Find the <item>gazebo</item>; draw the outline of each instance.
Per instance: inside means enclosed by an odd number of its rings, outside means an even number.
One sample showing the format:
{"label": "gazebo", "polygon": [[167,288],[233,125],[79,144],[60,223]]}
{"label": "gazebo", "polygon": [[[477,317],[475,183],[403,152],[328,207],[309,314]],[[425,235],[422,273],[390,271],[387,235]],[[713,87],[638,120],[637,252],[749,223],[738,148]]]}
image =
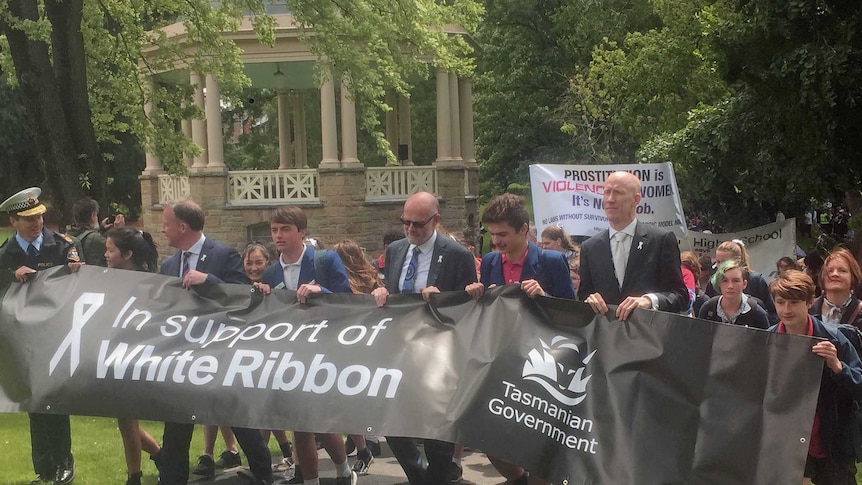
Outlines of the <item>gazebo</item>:
{"label": "gazebo", "polygon": [[[475,162],[471,79],[436,69],[436,156],[430,165],[415,165],[411,132],[411,112],[409,98],[388,93],[386,103],[395,108],[386,115],[385,134],[401,164],[367,168],[357,156],[356,108],[343,83],[328,81],[317,88],[312,71],[317,59],[299,39],[299,28],[290,13],[276,13],[275,44],[271,46],[259,44],[248,17],[237,31],[222,33],[241,47],[245,72],[254,86],[277,91],[279,155],[278,170],[229,171],[224,161],[224,142],[218,79],[213,75],[179,67],[169,72],[156,74],[187,82],[194,88],[194,103],[206,114],[204,119],[181,120],[183,133],[202,149],[201,155],[187,160],[189,176],[172,176],[164,172],[160,161],[152,152],[146,155],[146,168],[140,176],[144,226],[153,230],[160,227],[162,202],[190,195],[204,208],[207,218],[205,233],[242,249],[248,240],[269,238],[268,219],[271,208],[286,204],[301,206],[309,216],[309,234],[329,244],[346,237],[374,252],[382,249],[382,233],[397,227],[404,199],[418,191],[431,191],[439,196],[443,224],[452,231],[476,225],[478,186],[478,168]],[[305,126],[304,96],[319,96],[320,105],[322,157],[315,168],[309,168],[307,134],[318,127]],[[182,42],[186,34],[182,22],[164,28],[167,34]],[[464,29],[449,24],[443,28],[451,35],[470,36]],[[340,117],[336,112],[336,95],[340,96]],[[163,236],[159,246],[168,251]]]}

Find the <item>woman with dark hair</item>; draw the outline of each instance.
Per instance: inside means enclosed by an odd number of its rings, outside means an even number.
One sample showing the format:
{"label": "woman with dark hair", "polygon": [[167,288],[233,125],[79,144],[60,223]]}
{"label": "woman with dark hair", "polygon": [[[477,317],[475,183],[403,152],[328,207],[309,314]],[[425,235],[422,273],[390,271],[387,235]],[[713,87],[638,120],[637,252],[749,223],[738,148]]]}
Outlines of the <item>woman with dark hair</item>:
{"label": "woman with dark hair", "polygon": [[[385,286],[377,270],[369,262],[363,249],[354,241],[345,239],[335,244],[332,249],[339,255],[346,270],[350,287],[354,294],[370,294],[374,289]],[[361,435],[350,435],[348,439],[352,441],[355,446],[357,459],[352,469],[358,475],[366,475],[374,458],[374,453],[370,450],[365,436]],[[368,442],[373,438],[369,437]]]}
{"label": "woman with dark hair", "polygon": [[[109,230],[105,235],[105,245],[106,249],[104,256],[109,268],[149,272],[156,272],[158,267],[157,263],[158,257],[157,248],[150,234],[146,232],[140,232],[134,229],[124,227]],[[158,444],[150,434],[140,428],[137,419],[129,418],[118,418],[118,425],[123,442],[128,475],[126,485],[140,485],[142,476],[141,465],[141,451],[146,451],[152,458],[161,451]]]}
{"label": "woman with dark hair", "polygon": [[858,297],[853,293],[862,278],[862,269],[851,253],[845,248],[834,249],[826,258],[819,275],[820,285],[824,293],[815,300],[809,311],[810,314],[819,318],[825,323],[838,323],[851,324],[862,329],[862,306]]}
{"label": "woman with dark hair", "polygon": [[779,259],[776,263],[776,268],[779,275],[784,273],[785,271],[793,269],[794,270],[798,270],[800,269],[794,259],[786,256]]}

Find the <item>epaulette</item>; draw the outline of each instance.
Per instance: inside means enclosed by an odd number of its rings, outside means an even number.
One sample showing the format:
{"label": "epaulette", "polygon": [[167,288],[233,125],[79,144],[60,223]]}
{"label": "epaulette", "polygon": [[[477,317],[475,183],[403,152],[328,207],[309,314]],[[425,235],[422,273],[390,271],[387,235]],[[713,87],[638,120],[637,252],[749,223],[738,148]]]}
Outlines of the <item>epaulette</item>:
{"label": "epaulette", "polygon": [[66,234],[62,233],[56,233],[59,234],[67,243],[71,243],[73,242],[73,238],[70,236]]}

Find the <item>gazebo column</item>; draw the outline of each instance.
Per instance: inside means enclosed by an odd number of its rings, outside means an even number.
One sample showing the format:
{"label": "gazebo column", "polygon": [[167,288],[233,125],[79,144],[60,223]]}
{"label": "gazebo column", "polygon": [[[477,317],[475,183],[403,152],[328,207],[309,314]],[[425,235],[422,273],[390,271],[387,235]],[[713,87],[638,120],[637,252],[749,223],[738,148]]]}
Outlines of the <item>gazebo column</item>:
{"label": "gazebo column", "polygon": [[338,157],[337,134],[335,100],[335,91],[331,73],[328,73],[328,78],[323,84],[320,89],[321,109],[321,128],[322,150],[322,159],[319,166],[321,168],[335,168],[340,166]]}
{"label": "gazebo column", "polygon": [[211,171],[225,171],[227,168],[224,162],[224,155],[223,136],[220,107],[220,92],[219,85],[216,78],[211,74],[206,74],[206,108],[205,112],[206,118],[207,162],[207,169]]}
{"label": "gazebo column", "polygon": [[[149,148],[147,150],[145,155],[146,159],[144,174],[149,175],[155,175],[163,172],[161,161],[157,155]],[[153,81],[148,77],[144,79],[144,88],[145,102],[144,106],[145,114],[148,119],[152,117],[153,107],[152,97],[154,92]]]}
{"label": "gazebo column", "polygon": [[288,92],[280,88],[277,93],[278,127],[279,166],[281,170],[289,169],[295,167],[291,159],[290,132],[290,120]]}
{"label": "gazebo column", "polygon": [[385,113],[385,135],[395,159],[398,160],[398,146],[399,142],[398,117],[399,112],[398,107],[398,98],[397,93],[393,90],[386,90],[385,102],[391,109]]}
{"label": "gazebo column", "polygon": [[[206,121],[203,119],[196,118],[191,120],[192,132],[192,140],[196,145],[202,149],[202,153],[194,158],[191,169],[199,171],[206,170],[207,166],[207,144]],[[201,112],[205,112],[203,76],[197,72],[190,73],[190,82],[194,90],[193,100],[194,104]]]}
{"label": "gazebo column", "polygon": [[472,82],[471,78],[461,78],[459,82],[460,129],[461,147],[463,161],[470,163],[476,163],[475,156],[475,143],[473,123]]}
{"label": "gazebo column", "polygon": [[462,161],[460,127],[459,89],[458,84],[458,76],[451,72],[448,77],[449,85],[450,120],[449,130],[452,147],[452,151],[451,156],[454,161]]}
{"label": "gazebo column", "polygon": [[410,98],[399,94],[398,99],[398,141],[399,145],[398,150],[400,152],[402,146],[406,146],[406,159],[400,160],[404,166],[413,166],[412,151],[412,137],[410,107]]}
{"label": "gazebo column", "polygon": [[436,113],[437,147],[437,157],[436,162],[452,162],[452,146],[450,132],[450,122],[451,124],[449,93],[449,75],[443,68],[437,68],[436,73]]}
{"label": "gazebo column", "polygon": [[302,92],[296,90],[293,94],[293,125],[295,157],[296,162],[295,165],[299,168],[308,168],[307,142],[306,127],[304,108],[304,98]]}
{"label": "gazebo column", "polygon": [[355,102],[351,97],[348,87],[348,82],[346,78],[342,77],[340,89],[341,103],[341,124],[342,146],[342,153],[341,166],[360,166],[361,163],[357,155],[357,132]]}

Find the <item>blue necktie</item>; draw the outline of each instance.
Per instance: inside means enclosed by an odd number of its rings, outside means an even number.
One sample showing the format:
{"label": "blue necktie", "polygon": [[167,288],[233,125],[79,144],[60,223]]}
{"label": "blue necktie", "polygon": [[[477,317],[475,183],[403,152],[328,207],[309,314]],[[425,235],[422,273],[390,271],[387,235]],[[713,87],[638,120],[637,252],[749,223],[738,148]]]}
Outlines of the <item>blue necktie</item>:
{"label": "blue necktie", "polygon": [[186,274],[190,269],[189,260],[192,254],[189,250],[185,252],[184,251],[182,257],[183,255],[182,270],[181,277],[184,277]]}
{"label": "blue necktie", "polygon": [[415,287],[415,283],[418,267],[418,258],[421,251],[418,247],[414,247],[413,253],[410,261],[408,265],[407,271],[402,285],[402,289],[401,293],[405,294],[414,293]]}
{"label": "blue necktie", "polygon": [[28,247],[27,252],[28,258],[32,261],[30,262],[35,262],[37,258],[38,254],[38,252],[34,244],[30,243]]}

